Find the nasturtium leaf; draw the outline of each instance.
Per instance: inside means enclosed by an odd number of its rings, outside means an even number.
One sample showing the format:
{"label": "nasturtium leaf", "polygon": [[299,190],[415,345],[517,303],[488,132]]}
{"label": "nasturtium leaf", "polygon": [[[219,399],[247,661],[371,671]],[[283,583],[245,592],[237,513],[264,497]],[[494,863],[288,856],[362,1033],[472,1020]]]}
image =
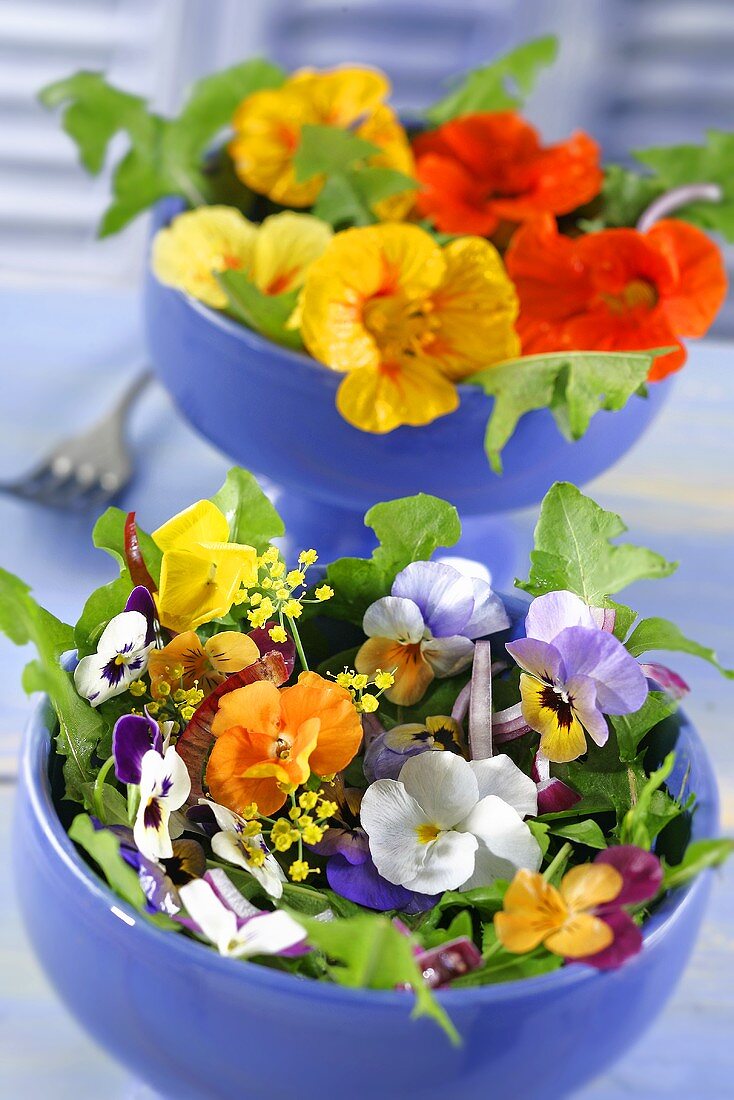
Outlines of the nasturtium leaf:
{"label": "nasturtium leaf", "polygon": [[678,702],[664,692],[650,691],[642,707],[635,713],[626,715],[612,716],[609,719],[615,732],[621,761],[632,763],[637,757],[641,741],[653,728],[677,710]]}
{"label": "nasturtium leaf", "polygon": [[681,862],[672,866],[664,863],[664,870],[663,889],[672,889],[684,885],[699,874],[705,869],[722,865],[734,852],[734,839],[728,838],[696,840],[690,843]]}
{"label": "nasturtium leaf", "polygon": [[336,126],[305,124],[301,130],[299,146],[293,159],[293,166],[297,182],[305,182],[319,175],[327,176],[344,171],[356,163],[381,152],[379,147],[359,137],[351,131]]}
{"label": "nasturtium leaf", "polygon": [[311,213],[337,228],[347,224],[358,226],[374,224],[377,220],[376,206],[380,202],[396,194],[415,189],[419,186],[415,179],[391,168],[378,166],[363,165],[331,174],[326,180]]}
{"label": "nasturtium leaf", "polygon": [[532,89],[539,71],[555,62],[558,50],[558,41],[555,36],[549,35],[527,42],[487,65],[469,72],[459,86],[428,109],[425,114],[431,123],[439,125],[459,116],[477,112],[500,111],[520,107]]}
{"label": "nasturtium leaf", "polygon": [[554,835],[588,847],[601,850],[607,847],[605,836],[597,822],[590,818],[585,820],[565,825],[560,825],[550,828],[550,832]]}
{"label": "nasturtium leaf", "polygon": [[561,432],[568,440],[577,440],[585,434],[594,415],[601,410],[620,410],[645,381],[656,352],[580,352],[552,353],[518,358],[484,369],[466,380],[480,386],[486,394],[495,398],[485,437],[485,447],[492,468],[498,473],[502,472],[501,451],[512,435],[521,417],[534,410],[550,408]]}
{"label": "nasturtium leaf", "polygon": [[299,331],[294,328],[289,328],[288,324],[296,307],[299,293],[297,289],[274,295],[267,294],[258,288],[244,271],[227,271],[216,274],[217,280],[228,296],[230,310],[238,320],[275,343],[297,350],[302,348],[303,344]]}
{"label": "nasturtium leaf", "polygon": [[722,202],[695,202],[675,212],[675,217],[689,221],[706,229],[718,231],[729,241],[734,241],[734,134],[710,129],[707,133],[705,144],[661,147],[635,151],[634,157],[654,173],[653,179],[661,191],[696,183],[718,184],[722,191]]}
{"label": "nasturtium leaf", "polygon": [[685,653],[703,659],[715,667],[728,679],[734,679],[734,669],[726,669],[719,663],[715,651],[684,636],[678,627],[671,622],[662,618],[648,618],[640,621],[628,639],[626,644],[630,653],[636,657],[651,651],[669,651]]}
{"label": "nasturtium leaf", "polygon": [[84,801],[83,784],[93,780],[92,756],[95,748],[107,730],[103,718],[78,695],[71,674],[60,665],[61,654],[74,648],[73,628],[61,622],[37,604],[31,595],[30,588],[16,576],[0,569],[0,628],[16,646],[34,643],[38,657],[24,681],[35,690],[45,690],[58,717],[57,750],[65,758],[64,771],[67,798],[77,801]]}
{"label": "nasturtium leaf", "polygon": [[377,599],[387,594],[397,573],[413,561],[429,559],[437,548],[454,546],[461,534],[461,525],[456,509],[445,501],[427,494],[419,495],[376,504],[365,514],[365,524],[373,529],[380,543],[370,559],[342,558],[328,566],[327,581],[335,591],[335,597],[324,605],[324,613],[360,624],[367,607]]}
{"label": "nasturtium leaf", "polygon": [[[92,535],[94,546],[107,552],[120,566],[121,572],[126,569],[125,550],[125,525],[127,513],[116,507],[109,507],[99,518],[95,524]],[[154,581],[159,582],[162,553],[151,537],[137,525],[137,531],[141,552],[147,567]]]}
{"label": "nasturtium leaf", "polygon": [[231,542],[253,546],[259,552],[264,551],[272,540],[283,535],[285,531],[284,523],[252,473],[239,467],[235,467],[229,470],[224,484],[211,500],[226,517],[229,524]]}
{"label": "nasturtium leaf", "polygon": [[437,1002],[424,981],[415,959],[413,940],[399,931],[387,916],[363,913],[358,916],[327,922],[294,914],[307,931],[309,940],[331,960],[330,973],[336,982],[349,987],[388,990],[407,985],[411,987],[415,996],[414,1017],[426,1016],[434,1020],[444,1031],[455,1046],[460,1044],[458,1033],[445,1011]]}
{"label": "nasturtium leaf", "polygon": [[168,120],[149,110],[146,101],[111,86],[100,73],[83,71],[48,86],[40,93],[41,101],[49,108],[64,107],[63,126],[78,146],[81,161],[88,171],[96,174],[102,169],[111,141],[119,133],[125,134],[130,147],[115,168],[112,179],[113,201],[103,216],[99,235],[105,236],[119,231],[140,213],[165,196],[180,195],[193,205],[207,200],[208,180],[202,166],[209,147],[222,129],[228,125],[235,108],[241,100],[256,90],[281,85],[285,75],[279,67],[261,59],[252,59],[195,83],[179,117]]}
{"label": "nasturtium leaf", "polygon": [[630,544],[613,545],[611,541],[628,530],[619,516],[602,508],[573,485],[566,482],[556,482],[544,497],[535,531],[535,548],[531,553],[531,568],[528,580],[515,584],[535,596],[554,590],[568,590],[577,594],[591,606],[603,606],[606,597],[619,591],[636,580],[666,577],[678,567],[653,551]]}
{"label": "nasturtium leaf", "polygon": [[86,814],[79,814],[74,819],[69,829],[69,837],[89,855],[97,865],[112,889],[124,900],[141,912],[145,906],[145,898],[136,871],[120,856],[120,838],[108,829],[95,829],[90,817]]}
{"label": "nasturtium leaf", "polygon": [[605,168],[601,197],[601,206],[599,212],[589,219],[582,219],[579,224],[582,229],[588,232],[594,232],[607,228],[634,227],[644,212],[663,191],[664,187],[649,175],[643,175],[618,165],[610,165]]}

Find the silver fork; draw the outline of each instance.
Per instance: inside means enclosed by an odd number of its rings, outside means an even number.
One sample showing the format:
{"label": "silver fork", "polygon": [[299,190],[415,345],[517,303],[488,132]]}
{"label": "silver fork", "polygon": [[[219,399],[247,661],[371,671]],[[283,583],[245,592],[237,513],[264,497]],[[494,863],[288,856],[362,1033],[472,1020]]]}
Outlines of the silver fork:
{"label": "silver fork", "polygon": [[0,483],[0,491],[44,506],[76,511],[98,509],[119,493],[132,476],[133,464],[125,439],[125,424],[130,408],[152,379],[152,372],[146,371],[137,376],[122,394],[110,411],[90,428],[62,441],[33,467],[30,472],[14,480]]}

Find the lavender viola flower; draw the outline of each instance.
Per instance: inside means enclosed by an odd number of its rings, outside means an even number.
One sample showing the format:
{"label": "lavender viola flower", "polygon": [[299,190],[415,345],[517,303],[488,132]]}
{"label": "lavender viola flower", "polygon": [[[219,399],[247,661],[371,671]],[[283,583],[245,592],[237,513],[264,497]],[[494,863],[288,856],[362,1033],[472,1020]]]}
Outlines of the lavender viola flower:
{"label": "lavender viola flower", "polygon": [[371,676],[378,670],[394,672],[395,682],[385,693],[389,700],[399,705],[412,705],[420,700],[433,679],[451,676],[468,667],[473,657],[474,640],[504,629],[510,624],[501,600],[495,595],[487,582],[479,578],[469,578],[450,565],[431,561],[411,563],[396,576],[390,595],[379,599],[368,608],[363,619],[363,629],[368,638],[356,656],[356,669]]}
{"label": "lavender viola flower", "polygon": [[564,762],[576,759],[586,751],[586,733],[598,746],[606,743],[609,733],[605,716],[633,713],[643,705],[648,692],[647,680],[638,663],[614,635],[600,628],[586,604],[572,592],[550,592],[533,600],[525,622],[526,637],[507,644],[506,648],[523,671],[520,680],[523,716],[528,725],[541,734],[540,750],[550,761]]}
{"label": "lavender viola flower", "polygon": [[371,740],[366,750],[364,760],[364,773],[370,783],[380,779],[397,779],[402,766],[408,758],[432,750],[452,751],[462,755],[464,748],[464,740],[461,726],[457,720],[449,716],[438,715],[426,718],[425,723],[406,723],[379,733]]}
{"label": "lavender viola flower", "polygon": [[241,958],[263,955],[290,955],[303,953],[306,934],[305,929],[284,911],[264,912],[250,904],[233,885],[224,872],[213,870],[181,887],[179,892],[189,917],[177,919],[212,943],[222,955]]}
{"label": "lavender viola flower", "polygon": [[121,612],[110,621],[100,637],[96,653],[81,659],[74,672],[74,680],[78,693],[94,707],[123,692],[145,672],[152,643],[147,641],[149,628],[146,616],[137,610]]}

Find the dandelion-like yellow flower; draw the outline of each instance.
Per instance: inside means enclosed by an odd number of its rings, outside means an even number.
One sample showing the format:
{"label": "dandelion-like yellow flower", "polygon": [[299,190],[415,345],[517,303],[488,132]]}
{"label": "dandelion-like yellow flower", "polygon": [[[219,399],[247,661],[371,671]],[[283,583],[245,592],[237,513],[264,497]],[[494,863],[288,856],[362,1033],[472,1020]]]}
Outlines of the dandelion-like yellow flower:
{"label": "dandelion-like yellow flower", "polygon": [[482,238],[468,237],[451,241],[442,248],[427,232],[415,225],[387,224],[351,229],[336,235],[322,256],[309,268],[301,297],[299,315],[303,339],[312,356],[345,375],[337,395],[338,410],[351,424],[366,431],[383,434],[403,424],[424,425],[459,406],[455,383],[478,370],[519,354],[519,343],[514,327],[518,306],[515,289],[494,246]]}
{"label": "dandelion-like yellow flower", "polygon": [[224,206],[204,206],[178,215],[168,227],[159,230],[153,242],[151,260],[153,272],[160,281],[188,293],[212,307],[222,309],[227,305],[227,295],[216,280],[216,273],[232,270],[245,272],[264,294],[275,295],[299,288],[311,263],[322,254],[332,236],[331,227],[311,215],[286,211],[267,218],[259,226],[251,222],[236,209]]}
{"label": "dandelion-like yellow flower", "polygon": [[[249,188],[282,205],[305,207],[314,204],[324,184],[324,177],[316,176],[304,182],[297,181],[293,165],[304,125],[327,125],[350,130],[381,149],[369,162],[373,165],[392,168],[408,175],[414,175],[413,155],[404,130],[391,108],[383,103],[391,90],[387,78],[376,70],[346,67],[324,72],[303,69],[295,73],[280,88],[257,91],[243,100],[233,118],[235,137],[228,146],[237,174]],[[405,215],[412,205],[413,192],[393,196],[377,205],[379,217],[396,219]]]}

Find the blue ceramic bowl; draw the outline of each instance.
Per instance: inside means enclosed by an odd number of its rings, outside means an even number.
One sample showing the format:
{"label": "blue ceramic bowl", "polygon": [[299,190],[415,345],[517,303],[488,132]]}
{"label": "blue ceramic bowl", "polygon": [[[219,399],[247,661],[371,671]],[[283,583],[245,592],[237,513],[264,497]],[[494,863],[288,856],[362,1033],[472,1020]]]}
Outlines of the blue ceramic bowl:
{"label": "blue ceramic bowl", "polygon": [[[52,801],[48,771],[52,722],[49,708],[43,703],[34,714],[26,738],[17,802],[14,848],[18,894],[29,935],[43,967],[71,1012],[106,1050],[164,1096],[184,1100],[229,1100],[233,1097],[274,1100],[318,1100],[343,1093],[358,1100],[419,1097],[423,1100],[555,1100],[566,1095],[617,1058],[652,1022],[679,978],[695,942],[709,891],[709,873],[668,896],[646,925],[644,951],[616,972],[598,973],[580,964],[518,983],[444,992],[439,996],[465,1041],[455,1050],[429,1020],[412,1021],[410,994],[353,990],[304,980],[254,964],[223,959],[202,945],[150,926],[105,886],[82,860],[67,836]],[[684,720],[679,738],[674,790],[690,766],[689,785],[699,796],[693,836],[712,836],[717,830],[717,793],[711,763],[695,730]]]}
{"label": "blue ceramic bowl", "polygon": [[[484,434],[494,401],[475,386],[459,385],[460,407],[422,428],[402,427],[380,437],[356,430],[339,415],[334,400],[342,376],[304,354],[283,349],[218,312],[159,282],[149,271],[145,289],[145,318],[149,349],[156,372],[186,418],[206,438],[236,462],[271,480],[316,515],[323,532],[325,505],[347,512],[334,525],[349,525],[349,513],[354,517],[352,538],[359,542],[363,513],[377,501],[426,492],[453,502],[463,517],[490,514],[537,503],[555,480],[570,480],[580,486],[611,466],[632,446],[660,410],[671,386],[667,381],[650,386],[648,398],[633,397],[622,411],[597,413],[583,439],[569,444],[560,434],[549,409],[526,414],[503,452],[504,474],[492,473],[484,449]],[[169,199],[157,209],[156,226],[167,223],[183,204]],[[283,506],[287,519],[300,526],[305,516],[288,516],[288,501]],[[364,545],[350,545],[349,552],[360,552]]]}

